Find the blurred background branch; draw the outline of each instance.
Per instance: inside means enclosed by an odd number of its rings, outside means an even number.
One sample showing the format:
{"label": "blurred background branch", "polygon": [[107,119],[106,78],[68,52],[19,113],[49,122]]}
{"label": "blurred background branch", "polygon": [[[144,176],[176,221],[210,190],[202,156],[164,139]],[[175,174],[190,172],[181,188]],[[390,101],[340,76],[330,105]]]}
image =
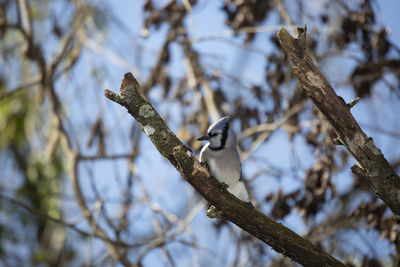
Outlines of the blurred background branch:
{"label": "blurred background branch", "polygon": [[196,154],[202,145],[195,138],[204,134],[215,117],[229,115],[232,119],[232,126],[238,134],[244,177],[255,205],[265,214],[272,217],[349,266],[397,266],[399,262],[399,227],[387,206],[377,198],[371,185],[349,171],[354,161],[344,147],[332,145],[337,135],[310,102],[292,73],[287,55],[281,49],[275,32],[283,26],[293,33],[296,25],[308,25],[307,46],[314,60],[336,92],[347,103],[359,96],[361,100],[350,111],[396,171],[400,169],[399,87],[400,33],[397,27],[399,4],[396,0],[327,1],[204,1],[96,1],[2,0],[0,4],[0,167],[0,266],[105,266],[112,265],[166,266],[294,266],[290,261],[226,220],[209,220],[205,214],[206,203],[158,153],[142,134],[139,126],[124,110],[104,99],[103,89],[116,87],[123,73],[134,72],[143,88],[145,96],[157,109],[170,128]]}

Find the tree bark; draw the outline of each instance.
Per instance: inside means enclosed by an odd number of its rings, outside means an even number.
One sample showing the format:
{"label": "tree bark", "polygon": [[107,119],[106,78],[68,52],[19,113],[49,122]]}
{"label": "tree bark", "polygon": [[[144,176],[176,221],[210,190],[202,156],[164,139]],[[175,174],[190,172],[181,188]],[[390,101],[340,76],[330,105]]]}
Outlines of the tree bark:
{"label": "tree bark", "polygon": [[359,176],[363,179],[367,179],[374,189],[377,196],[381,198],[397,217],[400,215],[400,181],[399,177],[395,171],[385,158],[380,149],[376,147],[372,138],[367,136],[362,130],[355,119],[350,112],[351,106],[345,103],[343,99],[337,95],[327,80],[313,61],[306,49],[306,27],[304,28],[298,28],[299,33],[299,37],[295,39],[284,29],[280,30],[277,35],[283,50],[288,54],[289,58],[293,64],[293,71],[299,82],[306,94],[325,117],[328,122],[336,133],[340,141],[352,155],[358,164],[352,167],[353,173]]}
{"label": "tree bark", "polygon": [[116,94],[109,90],[105,90],[105,96],[111,100],[127,108],[128,112],[133,116],[161,154],[168,159],[171,163],[198,192],[210,203],[223,213],[223,217],[272,247],[276,251],[305,266],[343,266],[345,265],[334,258],[281,224],[274,221],[249,205],[241,201],[227,191],[208,171],[179,140],[168,127],[144,95],[140,86],[131,73],[126,73],[120,87],[121,95]]}

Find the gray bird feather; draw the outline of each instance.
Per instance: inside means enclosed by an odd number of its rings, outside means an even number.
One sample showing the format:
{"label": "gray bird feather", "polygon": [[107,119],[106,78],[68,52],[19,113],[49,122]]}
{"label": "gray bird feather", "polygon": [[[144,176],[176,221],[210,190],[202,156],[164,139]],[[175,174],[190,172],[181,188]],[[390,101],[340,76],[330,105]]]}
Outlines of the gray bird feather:
{"label": "gray bird feather", "polygon": [[235,133],[229,126],[229,117],[224,117],[214,123],[208,128],[207,135],[198,138],[198,140],[207,140],[208,142],[202,149],[200,153],[200,162],[205,162],[208,166],[212,175],[220,182],[227,185],[227,190],[243,201],[250,202],[248,194],[245,188],[244,184],[241,180],[241,164],[237,149],[237,138]]}

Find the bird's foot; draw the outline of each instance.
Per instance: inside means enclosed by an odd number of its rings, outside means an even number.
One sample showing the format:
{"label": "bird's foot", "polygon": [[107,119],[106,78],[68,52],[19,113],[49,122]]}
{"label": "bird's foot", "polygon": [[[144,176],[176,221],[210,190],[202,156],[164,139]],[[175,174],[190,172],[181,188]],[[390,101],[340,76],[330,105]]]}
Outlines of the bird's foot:
{"label": "bird's foot", "polygon": [[223,182],[221,182],[221,187],[224,189],[228,189],[229,187],[229,185]]}

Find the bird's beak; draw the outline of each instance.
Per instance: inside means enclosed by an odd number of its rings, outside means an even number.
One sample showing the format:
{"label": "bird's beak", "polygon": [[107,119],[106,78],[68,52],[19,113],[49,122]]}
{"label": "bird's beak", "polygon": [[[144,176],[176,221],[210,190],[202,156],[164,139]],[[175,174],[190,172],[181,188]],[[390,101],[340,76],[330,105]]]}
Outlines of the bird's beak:
{"label": "bird's beak", "polygon": [[207,135],[199,137],[198,136],[197,141],[204,141],[209,139],[209,136]]}

